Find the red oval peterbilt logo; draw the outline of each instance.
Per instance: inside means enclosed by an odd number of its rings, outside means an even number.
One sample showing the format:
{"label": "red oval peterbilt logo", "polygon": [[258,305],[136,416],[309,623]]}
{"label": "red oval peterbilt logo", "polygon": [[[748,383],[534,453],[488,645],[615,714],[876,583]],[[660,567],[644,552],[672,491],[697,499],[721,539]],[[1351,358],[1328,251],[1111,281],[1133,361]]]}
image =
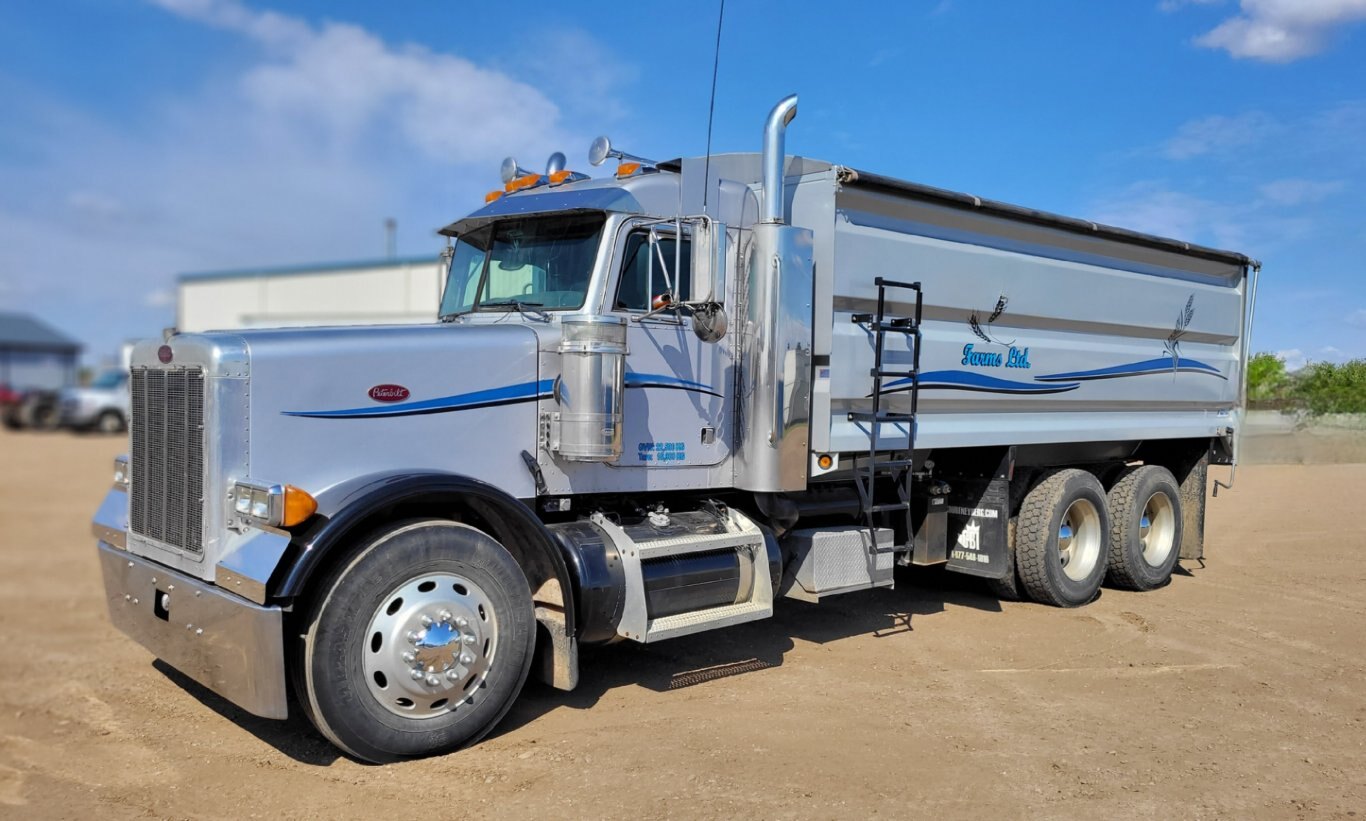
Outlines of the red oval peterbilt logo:
{"label": "red oval peterbilt logo", "polygon": [[404,386],[393,384],[383,384],[372,387],[369,391],[370,398],[379,402],[395,402],[407,399],[410,395],[410,391]]}

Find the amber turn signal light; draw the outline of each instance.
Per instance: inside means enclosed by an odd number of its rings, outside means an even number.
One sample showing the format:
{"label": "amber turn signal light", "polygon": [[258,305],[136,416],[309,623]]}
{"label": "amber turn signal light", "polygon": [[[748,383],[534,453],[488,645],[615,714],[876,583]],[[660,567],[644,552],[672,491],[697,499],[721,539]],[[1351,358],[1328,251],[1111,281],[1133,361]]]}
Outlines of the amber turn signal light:
{"label": "amber turn signal light", "polygon": [[285,527],[291,527],[305,521],[317,511],[317,502],[309,493],[292,485],[285,485],[284,490],[283,508],[281,520],[281,525]]}

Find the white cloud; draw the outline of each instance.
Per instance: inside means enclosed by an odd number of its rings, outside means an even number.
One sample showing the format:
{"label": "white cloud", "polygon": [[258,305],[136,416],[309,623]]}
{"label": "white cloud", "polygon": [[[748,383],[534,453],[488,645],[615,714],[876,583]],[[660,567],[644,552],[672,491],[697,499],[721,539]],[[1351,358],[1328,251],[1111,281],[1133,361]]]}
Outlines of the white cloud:
{"label": "white cloud", "polygon": [[1266,200],[1277,205],[1294,206],[1319,202],[1343,190],[1345,183],[1339,180],[1331,181],[1318,181],[1294,178],[1273,181],[1259,186],[1259,191]]}
{"label": "white cloud", "polygon": [[1325,361],[1339,364],[1346,361],[1348,357],[1344,351],[1334,346],[1329,345],[1319,349],[1318,353],[1322,360]]}
{"label": "white cloud", "polygon": [[1302,350],[1298,349],[1289,349],[1285,350],[1276,351],[1274,355],[1284,363],[1288,371],[1295,371],[1301,369],[1308,363],[1308,359]]}
{"label": "white cloud", "polygon": [[1201,196],[1175,188],[1165,181],[1147,181],[1135,184],[1097,203],[1089,213],[1096,221],[1171,238],[1244,252],[1256,258],[1313,234],[1316,223],[1308,211],[1268,199],[1238,197],[1236,193],[1221,190],[1217,196]]}
{"label": "white cloud", "polygon": [[170,289],[159,289],[148,292],[144,297],[144,305],[153,308],[163,308],[172,306],[176,304],[177,296],[175,291]]}
{"label": "white cloud", "polygon": [[1225,50],[1232,56],[1280,63],[1289,62],[1319,53],[1328,47],[1335,32],[1348,25],[1366,19],[1366,0],[1240,0],[1241,13],[1224,21],[1195,41],[1198,45]]}
{"label": "white cloud", "polygon": [[1249,112],[1235,116],[1215,115],[1186,122],[1178,129],[1177,133],[1163,144],[1162,153],[1170,159],[1188,159],[1204,155],[1225,152],[1259,142],[1281,128],[1275,120],[1262,112]]}
{"label": "white cloud", "polygon": [[[0,154],[0,283],[0,301],[80,330],[93,355],[130,336],[154,335],[165,322],[176,274],[188,271],[380,256],[384,249],[383,218],[398,218],[400,254],[437,253],[436,228],[481,205],[483,192],[498,184],[497,165],[505,154],[517,153],[527,166],[555,151],[585,147],[609,114],[574,97],[551,97],[538,86],[556,75],[553,62],[574,49],[538,55],[536,71],[517,64],[495,65],[481,53],[451,53],[384,39],[351,23],[313,23],[298,17],[254,9],[234,0],[153,0],[191,25],[211,26],[241,39],[232,63],[207,65],[205,85],[174,97],[138,100],[140,115],[111,121],[30,89],[7,96],[0,142],[24,146],[23,157]],[[584,34],[560,32],[578,41],[573,70],[594,77],[595,93],[614,100],[630,99],[615,83],[631,72],[593,66],[608,57]]]}
{"label": "white cloud", "polygon": [[483,68],[460,56],[436,53],[416,45],[394,47],[357,25],[329,22],[316,29],[301,21],[271,12],[255,12],[232,0],[155,0],[161,6],[192,19],[239,33],[263,46],[274,59],[251,69],[241,81],[245,96],[265,115],[319,127],[332,140],[350,141],[365,136],[366,129],[393,131],[434,160],[453,163],[492,162],[511,150],[526,148],[557,129],[560,112],[555,104],[537,89],[502,72]]}

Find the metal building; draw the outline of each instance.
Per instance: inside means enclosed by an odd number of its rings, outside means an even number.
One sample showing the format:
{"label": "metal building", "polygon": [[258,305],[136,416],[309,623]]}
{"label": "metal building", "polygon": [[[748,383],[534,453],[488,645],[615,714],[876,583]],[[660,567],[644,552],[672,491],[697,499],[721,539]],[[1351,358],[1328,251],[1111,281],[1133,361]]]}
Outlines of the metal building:
{"label": "metal building", "polygon": [[82,347],[78,342],[29,314],[0,312],[0,384],[19,390],[53,390],[74,383],[79,355]]}
{"label": "metal building", "polygon": [[249,328],[337,325],[409,324],[435,321],[442,287],[437,254],[422,257],[184,274],[178,280],[177,329],[187,332]]}

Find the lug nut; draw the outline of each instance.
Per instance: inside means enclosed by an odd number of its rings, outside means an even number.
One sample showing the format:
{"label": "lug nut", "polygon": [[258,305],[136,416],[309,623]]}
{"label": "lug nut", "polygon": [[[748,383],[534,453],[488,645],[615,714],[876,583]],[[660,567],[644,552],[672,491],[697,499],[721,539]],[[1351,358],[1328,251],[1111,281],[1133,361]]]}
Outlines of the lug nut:
{"label": "lug nut", "polygon": [[429,627],[433,624],[433,620],[429,615],[423,614],[420,618],[421,624],[425,627]]}
{"label": "lug nut", "polygon": [[426,684],[429,686],[435,687],[440,684],[440,680],[438,676],[434,675],[429,675],[426,679]]}
{"label": "lug nut", "polygon": [[403,653],[401,657],[404,662],[408,664],[411,664],[415,662],[416,658],[414,653],[410,651]]}
{"label": "lug nut", "polygon": [[474,644],[476,640],[474,635],[469,634],[463,635],[462,642],[467,645],[470,645]]}
{"label": "lug nut", "polygon": [[419,680],[423,679],[424,675],[422,671],[418,669],[414,669],[410,674],[413,680]]}
{"label": "lug nut", "polygon": [[469,623],[467,619],[463,617],[456,618],[456,626],[463,628],[468,627]]}
{"label": "lug nut", "polygon": [[452,669],[447,671],[446,676],[449,680],[454,681],[459,678],[459,673],[456,669]]}
{"label": "lug nut", "polygon": [[411,643],[415,644],[422,638],[422,634],[418,632],[414,631],[407,632],[407,640]]}
{"label": "lug nut", "polygon": [[462,664],[468,665],[473,663],[474,659],[472,655],[466,653],[461,655],[459,659]]}
{"label": "lug nut", "polygon": [[442,610],[438,615],[438,621],[445,623],[450,623],[452,618],[452,613],[448,610]]}

